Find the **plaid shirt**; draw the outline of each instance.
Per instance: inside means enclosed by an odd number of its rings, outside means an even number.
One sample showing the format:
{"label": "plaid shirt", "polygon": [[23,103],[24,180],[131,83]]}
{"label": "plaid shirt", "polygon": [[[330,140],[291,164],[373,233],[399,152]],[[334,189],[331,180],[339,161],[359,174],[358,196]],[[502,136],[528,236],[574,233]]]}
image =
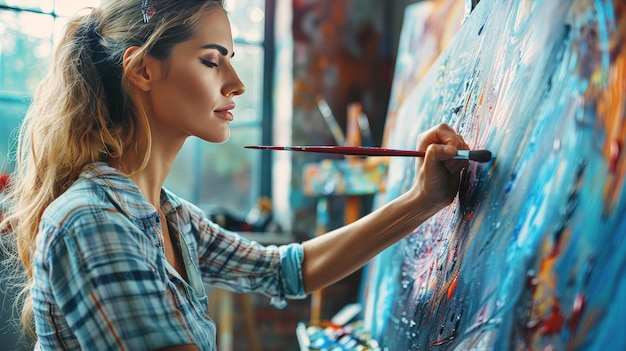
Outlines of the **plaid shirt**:
{"label": "plaid shirt", "polygon": [[272,304],[283,308],[288,298],[304,298],[301,265],[303,258],[302,246],[298,244],[266,247],[230,232],[209,221],[199,209],[163,189],[161,196],[161,208],[167,219],[171,234],[180,236],[188,280],[183,279],[165,258],[159,214],[129,178],[103,163],[94,163],[87,166],[77,181],[45,210],[37,237],[32,292],[38,341],[35,350],[150,350],[181,344],[196,344],[202,350],[215,350],[215,325],[208,313],[208,299],[203,284],[217,286],[239,292],[260,292],[272,298]]}

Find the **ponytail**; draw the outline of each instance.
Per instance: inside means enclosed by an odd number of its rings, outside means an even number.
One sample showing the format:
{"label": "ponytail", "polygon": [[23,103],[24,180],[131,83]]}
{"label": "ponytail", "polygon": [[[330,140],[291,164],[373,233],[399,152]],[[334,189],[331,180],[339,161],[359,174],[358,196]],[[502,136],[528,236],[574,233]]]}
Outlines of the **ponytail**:
{"label": "ponytail", "polygon": [[[16,154],[16,167],[8,189],[9,212],[3,223],[3,228],[9,228],[16,237],[16,248],[27,279],[22,291],[22,322],[30,334],[34,334],[32,302],[29,290],[33,275],[32,266],[35,247],[35,238],[43,211],[57,197],[66,190],[78,176],[84,164],[121,156],[127,135],[123,135],[120,120],[114,121],[113,116],[124,109],[120,93],[109,99],[105,92],[105,85],[97,66],[92,49],[88,44],[92,38],[88,36],[94,22],[87,17],[72,20],[68,24],[65,37],[60,43],[51,62],[51,68],[36,90],[32,102],[20,128]],[[133,132],[132,123],[126,123],[131,126],[129,134]],[[113,103],[117,107],[112,110]]]}

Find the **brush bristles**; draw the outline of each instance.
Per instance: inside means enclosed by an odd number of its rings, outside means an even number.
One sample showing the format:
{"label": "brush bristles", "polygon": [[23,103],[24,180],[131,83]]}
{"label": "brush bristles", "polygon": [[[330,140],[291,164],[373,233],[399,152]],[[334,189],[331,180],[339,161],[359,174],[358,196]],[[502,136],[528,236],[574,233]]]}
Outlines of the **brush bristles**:
{"label": "brush bristles", "polygon": [[477,150],[473,151],[469,151],[469,160],[472,160],[478,162],[487,162],[491,161],[492,157],[492,153],[490,151],[486,150]]}

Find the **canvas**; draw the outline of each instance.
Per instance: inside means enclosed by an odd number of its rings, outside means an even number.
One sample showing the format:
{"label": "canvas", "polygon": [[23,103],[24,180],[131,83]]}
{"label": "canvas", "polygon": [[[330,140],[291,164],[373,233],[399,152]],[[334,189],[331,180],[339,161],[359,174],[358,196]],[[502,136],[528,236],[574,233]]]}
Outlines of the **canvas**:
{"label": "canvas", "polygon": [[[626,309],[626,199],[624,195],[625,161],[623,147],[626,131],[626,3],[622,0],[482,0],[465,20],[449,44],[415,87],[407,86],[402,102],[391,106],[396,114],[384,146],[394,148],[415,148],[418,133],[444,121],[461,133],[472,148],[487,148],[495,154],[495,159],[485,164],[471,163],[464,174],[460,194],[455,202],[374,259],[368,267],[364,289],[365,324],[388,350],[626,350],[626,336],[621,325]],[[414,159],[396,157],[390,161],[386,193],[378,199],[384,204],[408,189],[414,176]]]}

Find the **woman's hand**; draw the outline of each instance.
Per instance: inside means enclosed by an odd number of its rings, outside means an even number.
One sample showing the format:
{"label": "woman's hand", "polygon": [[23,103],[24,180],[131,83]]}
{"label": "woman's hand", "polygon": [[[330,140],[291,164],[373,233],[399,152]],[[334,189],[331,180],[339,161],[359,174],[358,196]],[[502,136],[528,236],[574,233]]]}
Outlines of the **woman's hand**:
{"label": "woman's hand", "polygon": [[462,170],[468,165],[468,161],[452,159],[460,149],[470,149],[462,137],[446,124],[441,124],[420,134],[417,141],[417,150],[426,150],[426,157],[416,160],[416,178],[412,190],[419,196],[424,198],[432,204],[433,210],[438,211],[451,203],[458,192]]}
{"label": "woman's hand", "polygon": [[412,232],[418,226],[453,201],[458,191],[462,169],[468,165],[468,160],[452,160],[459,149],[468,149],[468,145],[464,142],[463,138],[447,125],[442,124],[423,133],[418,137],[417,150],[426,150],[425,158],[417,158],[415,182],[410,190],[367,215],[354,222],[317,237],[304,242],[303,280],[306,291],[313,291],[333,283],[360,268],[375,255]]}

